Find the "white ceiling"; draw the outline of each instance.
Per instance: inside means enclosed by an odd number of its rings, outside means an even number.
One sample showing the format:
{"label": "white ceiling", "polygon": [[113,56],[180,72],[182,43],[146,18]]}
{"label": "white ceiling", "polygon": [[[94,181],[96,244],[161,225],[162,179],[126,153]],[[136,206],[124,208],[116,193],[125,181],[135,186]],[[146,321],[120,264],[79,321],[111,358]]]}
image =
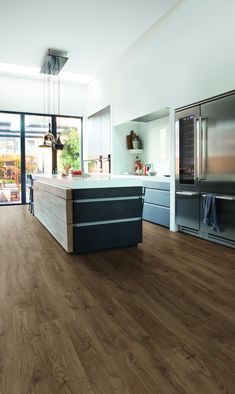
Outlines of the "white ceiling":
{"label": "white ceiling", "polygon": [[0,62],[5,63],[23,65],[31,67],[41,67],[42,59],[48,48],[63,50],[67,51],[69,59],[63,70],[69,72],[94,75],[104,69],[128,47],[175,5],[180,0],[68,0],[64,1],[58,0],[7,0],[1,7],[0,40]]}

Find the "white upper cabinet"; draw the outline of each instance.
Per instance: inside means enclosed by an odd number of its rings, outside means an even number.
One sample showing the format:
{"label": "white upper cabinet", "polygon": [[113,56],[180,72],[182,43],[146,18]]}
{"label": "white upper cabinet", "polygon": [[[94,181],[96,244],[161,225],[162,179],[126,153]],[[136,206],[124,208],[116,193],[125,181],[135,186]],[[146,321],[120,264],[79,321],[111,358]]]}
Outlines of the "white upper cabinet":
{"label": "white upper cabinet", "polygon": [[101,155],[107,157],[111,152],[111,126],[110,111],[110,107],[107,107],[102,110],[92,115],[88,118],[87,129],[87,144],[88,158],[92,159],[97,158]]}

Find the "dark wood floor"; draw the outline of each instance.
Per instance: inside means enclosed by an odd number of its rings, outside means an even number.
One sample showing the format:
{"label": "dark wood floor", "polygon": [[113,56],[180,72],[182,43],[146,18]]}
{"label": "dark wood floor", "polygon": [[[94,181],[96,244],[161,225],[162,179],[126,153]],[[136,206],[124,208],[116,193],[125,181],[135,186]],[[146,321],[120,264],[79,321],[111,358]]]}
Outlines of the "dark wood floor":
{"label": "dark wood floor", "polygon": [[235,250],[177,233],[172,233],[165,229],[148,223],[144,223],[144,243],[139,247],[80,256],[68,255],[35,218],[29,214],[25,206],[0,207],[0,394],[33,394],[144,393],[183,393],[210,394],[235,392],[235,288],[234,284]]}

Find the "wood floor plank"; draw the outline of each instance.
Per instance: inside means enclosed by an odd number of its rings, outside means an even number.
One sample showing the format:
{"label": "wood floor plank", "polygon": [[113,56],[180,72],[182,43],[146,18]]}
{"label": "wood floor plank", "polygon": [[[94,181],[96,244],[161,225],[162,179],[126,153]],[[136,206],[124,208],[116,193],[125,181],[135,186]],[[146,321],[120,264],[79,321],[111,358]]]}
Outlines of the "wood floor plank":
{"label": "wood floor plank", "polygon": [[89,393],[152,394],[217,394],[222,393],[233,394],[235,390],[235,256],[234,250],[183,234],[170,232],[166,229],[149,223],[144,223],[144,242],[137,247],[96,253],[80,256],[67,254],[36,218],[28,213],[27,206],[0,207],[0,394],[85,394]]}

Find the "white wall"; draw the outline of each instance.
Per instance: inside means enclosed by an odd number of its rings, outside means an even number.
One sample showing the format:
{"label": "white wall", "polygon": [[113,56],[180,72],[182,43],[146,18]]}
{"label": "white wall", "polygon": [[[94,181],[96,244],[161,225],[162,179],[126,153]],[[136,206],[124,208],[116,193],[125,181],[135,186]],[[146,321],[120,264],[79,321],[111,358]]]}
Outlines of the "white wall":
{"label": "white wall", "polygon": [[[122,174],[125,172],[134,172],[134,163],[136,159],[136,155],[133,154],[128,150],[126,136],[129,135],[131,130],[135,131],[139,134],[139,122],[128,122],[113,128],[112,143],[112,152],[111,156],[112,164],[112,174]],[[142,155],[138,155],[139,159],[143,161]]]}
{"label": "white wall", "polygon": [[[15,111],[23,112],[44,113],[44,84],[43,80],[14,76],[0,75],[0,110]],[[82,116],[86,116],[87,89],[83,86],[69,82],[61,82],[60,95],[61,101],[60,108],[60,114],[67,115]],[[52,93],[52,88],[50,96],[51,98],[50,112],[53,113],[54,101],[57,107],[57,100],[55,102]],[[48,107],[46,102],[46,113]]]}
{"label": "white wall", "polygon": [[[127,122],[113,128],[113,139],[112,162],[112,174],[122,174],[125,172],[134,172],[134,164],[137,156],[143,164],[148,163],[152,163],[159,176],[171,173],[170,160],[170,120],[168,116],[147,123],[141,122]],[[138,134],[142,141],[143,145],[143,153],[137,155],[131,153],[131,150],[127,150],[127,143],[126,138],[130,133],[131,130]],[[165,146],[162,146],[161,137],[161,131],[164,130],[166,139]]]}
{"label": "white wall", "polygon": [[[174,109],[186,105],[235,89],[235,54],[234,48],[235,26],[234,20],[235,10],[235,0],[183,0],[129,48],[106,69],[90,82],[88,89],[88,114],[93,113],[111,104],[113,124],[115,126],[122,124],[138,117],[166,107],[170,108],[170,151],[171,161],[170,165],[172,178],[171,183],[171,230],[176,230],[175,220],[174,163]],[[121,147],[121,140],[115,139],[116,127],[113,137],[113,166],[116,167],[115,161],[117,157],[121,161],[120,151]],[[119,167],[127,164],[125,155],[124,161]],[[122,133],[123,143],[125,138],[125,129]],[[115,148],[117,148],[117,152],[115,156]]]}
{"label": "white wall", "polygon": [[[170,174],[170,124],[169,117],[164,117],[144,124],[140,133],[143,141],[144,152],[143,157],[143,161],[146,163],[152,163],[159,176],[167,174]],[[161,132],[162,134],[163,132],[165,141],[162,140]]]}
{"label": "white wall", "polygon": [[165,107],[174,108],[189,104],[202,99],[231,90],[235,88],[235,54],[234,48],[235,26],[234,20],[235,10],[235,0],[183,0],[134,44],[124,53],[108,68],[94,79],[88,86],[88,114],[93,113],[111,104],[113,113],[113,124],[116,125]]}

